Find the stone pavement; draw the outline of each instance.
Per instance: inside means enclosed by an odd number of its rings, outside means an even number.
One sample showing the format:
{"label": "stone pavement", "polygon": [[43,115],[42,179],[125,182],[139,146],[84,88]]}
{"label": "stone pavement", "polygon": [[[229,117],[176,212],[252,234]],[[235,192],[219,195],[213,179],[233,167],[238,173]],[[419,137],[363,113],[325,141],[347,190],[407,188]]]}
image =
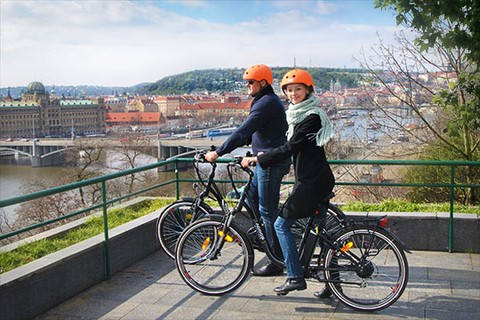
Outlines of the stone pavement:
{"label": "stone pavement", "polygon": [[[384,310],[373,312],[359,312],[344,305],[335,298],[320,300],[314,297],[313,292],[322,288],[323,284],[310,280],[306,291],[292,292],[288,296],[278,297],[272,291],[274,287],[283,284],[285,277],[271,277],[265,278],[251,277],[235,292],[222,296],[208,296],[195,292],[183,283],[175,268],[174,262],[159,251],[109,279],[83,292],[36,318],[37,320],[54,319],[219,319],[286,319],[290,320],[303,319],[407,319],[469,320],[480,319],[480,254],[415,251],[407,256],[410,267],[410,275],[407,287],[403,295],[395,304]],[[256,262],[262,262],[263,257],[256,252]]]}

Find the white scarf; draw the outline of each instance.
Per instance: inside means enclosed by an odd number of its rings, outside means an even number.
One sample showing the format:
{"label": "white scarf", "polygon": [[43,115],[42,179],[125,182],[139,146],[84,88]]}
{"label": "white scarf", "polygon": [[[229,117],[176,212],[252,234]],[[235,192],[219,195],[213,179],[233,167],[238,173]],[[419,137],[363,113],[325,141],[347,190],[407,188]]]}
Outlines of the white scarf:
{"label": "white scarf", "polygon": [[333,131],[331,123],[326,113],[318,106],[320,101],[321,100],[317,97],[312,94],[309,98],[297,104],[290,103],[287,111],[286,112],[287,120],[289,127],[287,133],[287,139],[289,140],[292,136],[294,132],[294,127],[299,123],[303,121],[308,115],[312,114],[316,114],[320,117],[321,123],[321,127],[318,132],[307,134],[308,138],[316,141],[317,146],[324,146],[333,136]]}

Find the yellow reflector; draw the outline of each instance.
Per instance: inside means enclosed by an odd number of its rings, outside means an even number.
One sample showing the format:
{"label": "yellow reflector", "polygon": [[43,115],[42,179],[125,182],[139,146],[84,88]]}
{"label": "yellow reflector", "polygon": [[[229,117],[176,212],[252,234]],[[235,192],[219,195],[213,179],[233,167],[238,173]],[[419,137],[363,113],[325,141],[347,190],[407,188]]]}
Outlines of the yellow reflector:
{"label": "yellow reflector", "polygon": [[[233,238],[231,236],[227,235],[226,234],[225,240],[228,242],[232,242],[233,240]],[[221,238],[223,235],[223,231],[219,230],[221,231],[218,231],[218,234]]]}
{"label": "yellow reflector", "polygon": [[205,250],[208,245],[210,241],[210,237],[209,237],[203,242],[202,249]]}
{"label": "yellow reflector", "polygon": [[342,250],[341,248],[342,252],[346,252],[353,246],[353,242],[351,242],[347,243],[343,248],[342,246]]}

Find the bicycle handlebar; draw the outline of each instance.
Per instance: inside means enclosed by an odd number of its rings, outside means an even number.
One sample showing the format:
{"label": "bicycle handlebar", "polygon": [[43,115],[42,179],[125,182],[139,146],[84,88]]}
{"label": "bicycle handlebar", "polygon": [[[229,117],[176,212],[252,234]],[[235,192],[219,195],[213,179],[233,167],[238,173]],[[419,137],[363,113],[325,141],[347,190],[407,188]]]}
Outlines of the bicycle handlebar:
{"label": "bicycle handlebar", "polygon": [[[242,156],[235,156],[233,161],[228,164],[229,167],[238,167],[249,174],[251,176],[253,176],[253,170],[249,167],[243,167],[241,164],[244,157]],[[249,156],[248,153],[247,156]]]}
{"label": "bicycle handlebar", "polygon": [[[200,150],[194,155],[194,166],[195,170],[200,182],[204,187],[204,194],[208,194],[212,187],[214,187],[214,194],[220,195],[218,190],[217,190],[213,180],[215,175],[216,167],[216,161],[210,162],[206,160],[206,154],[210,151],[216,150],[216,148],[213,144],[210,149]],[[238,167],[249,175],[249,183],[251,183],[254,174],[252,169],[249,167],[243,167],[241,164],[244,156],[235,156],[233,161],[229,162],[227,165],[227,172],[232,185],[234,190],[238,195],[239,193],[235,185],[233,176],[231,168]],[[207,180],[206,184],[201,177],[198,163],[203,163],[208,162],[212,167],[212,169]],[[249,150],[246,154],[247,157],[251,156]]]}
{"label": "bicycle handlebar", "polygon": [[205,149],[203,150],[199,150],[194,156],[194,160],[199,161],[205,161],[206,159],[205,157],[207,152],[211,151],[215,151],[216,150],[216,146],[214,145],[212,145],[209,150]]}

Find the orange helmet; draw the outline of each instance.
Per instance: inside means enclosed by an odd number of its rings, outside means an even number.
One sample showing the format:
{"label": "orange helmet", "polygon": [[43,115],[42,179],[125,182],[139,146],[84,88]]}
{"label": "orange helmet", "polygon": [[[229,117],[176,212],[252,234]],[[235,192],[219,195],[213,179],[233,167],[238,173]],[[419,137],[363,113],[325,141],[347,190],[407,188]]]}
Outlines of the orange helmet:
{"label": "orange helmet", "polygon": [[310,88],[313,93],[314,89],[314,84],[313,79],[310,74],[306,71],[301,69],[295,69],[286,73],[283,78],[281,84],[282,91],[285,91],[285,87],[290,84],[303,84]]}
{"label": "orange helmet", "polygon": [[246,80],[254,80],[259,82],[262,80],[266,80],[268,84],[272,84],[273,80],[273,75],[271,69],[267,66],[263,64],[257,64],[259,65],[254,65],[250,67],[244,72],[243,79]]}

